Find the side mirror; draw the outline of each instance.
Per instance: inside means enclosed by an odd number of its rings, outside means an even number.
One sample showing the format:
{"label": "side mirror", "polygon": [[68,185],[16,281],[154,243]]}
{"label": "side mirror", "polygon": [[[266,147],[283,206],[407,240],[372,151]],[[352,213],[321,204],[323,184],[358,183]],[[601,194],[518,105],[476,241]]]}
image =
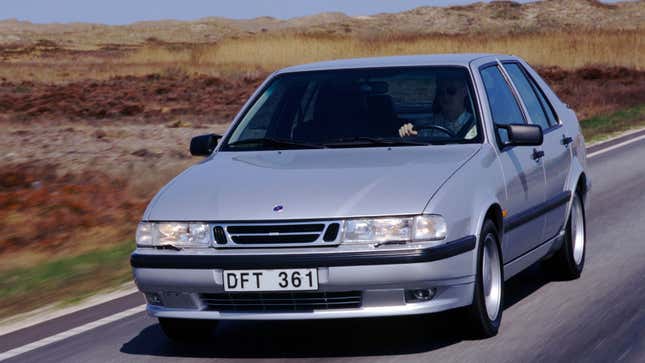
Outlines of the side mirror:
{"label": "side mirror", "polygon": [[509,124],[505,125],[497,124],[494,126],[498,129],[506,129],[508,136],[508,140],[502,146],[540,146],[543,142],[543,133],[541,127],[537,125],[521,124]]}
{"label": "side mirror", "polygon": [[194,156],[208,156],[212,153],[216,146],[218,141],[222,136],[215,134],[207,134],[194,137],[191,139],[190,148],[190,153]]}

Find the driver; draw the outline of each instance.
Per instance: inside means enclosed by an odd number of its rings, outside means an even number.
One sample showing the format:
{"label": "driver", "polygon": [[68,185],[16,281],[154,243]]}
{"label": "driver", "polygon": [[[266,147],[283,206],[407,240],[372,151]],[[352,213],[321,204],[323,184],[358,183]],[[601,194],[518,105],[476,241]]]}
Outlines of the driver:
{"label": "driver", "polygon": [[[398,132],[401,137],[413,136],[432,137],[440,136],[443,137],[457,137],[465,139],[473,139],[477,134],[477,130],[475,125],[473,116],[466,108],[466,102],[468,102],[468,91],[464,79],[459,79],[452,78],[448,79],[439,80],[435,97],[433,104],[433,113],[430,117],[413,120],[406,123],[399,128]],[[451,134],[440,129],[447,129]],[[469,129],[467,125],[471,125]]]}

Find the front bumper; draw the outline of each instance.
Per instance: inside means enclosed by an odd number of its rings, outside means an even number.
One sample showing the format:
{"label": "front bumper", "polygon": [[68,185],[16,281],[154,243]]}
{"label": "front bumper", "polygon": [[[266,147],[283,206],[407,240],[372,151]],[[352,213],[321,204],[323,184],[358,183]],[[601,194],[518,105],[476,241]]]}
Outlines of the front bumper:
{"label": "front bumper", "polygon": [[[320,252],[294,254],[288,253],[218,255],[214,254],[179,254],[165,251],[152,253],[135,252],[131,259],[135,280],[140,290],[148,295],[153,294],[161,300],[148,306],[149,314],[156,317],[184,318],[189,319],[280,320],[346,318],[409,315],[437,312],[471,304],[474,290],[474,258],[475,236],[470,236],[439,247],[415,249],[402,248],[363,252],[324,253]],[[211,311],[202,299],[201,294],[224,293],[222,274],[223,269],[312,268],[318,268],[319,292],[334,292],[359,291],[362,298],[360,307],[337,309],[323,309],[303,311]],[[406,290],[434,289],[435,293],[432,299],[425,301],[406,302]]]}

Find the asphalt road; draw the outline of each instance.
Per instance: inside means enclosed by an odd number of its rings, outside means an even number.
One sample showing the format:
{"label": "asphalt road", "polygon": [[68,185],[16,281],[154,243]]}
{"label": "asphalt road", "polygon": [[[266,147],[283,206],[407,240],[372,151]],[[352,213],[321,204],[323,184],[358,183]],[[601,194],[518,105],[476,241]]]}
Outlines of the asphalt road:
{"label": "asphalt road", "polygon": [[[304,322],[223,322],[217,329],[209,344],[185,345],[171,343],[163,335],[155,320],[140,313],[11,358],[9,362],[52,362],[213,361],[226,361],[252,358],[264,361],[303,360],[391,362],[414,361],[503,362],[546,361],[612,361],[645,362],[645,206],[645,138],[634,143],[599,154],[589,160],[593,185],[590,205],[587,211],[588,244],[585,269],[581,278],[574,281],[555,281],[537,264],[506,283],[506,306],[499,336],[485,340],[473,340],[464,334],[459,320],[453,312],[422,317]],[[140,296],[133,295],[0,337],[0,353],[140,304],[144,301]]]}

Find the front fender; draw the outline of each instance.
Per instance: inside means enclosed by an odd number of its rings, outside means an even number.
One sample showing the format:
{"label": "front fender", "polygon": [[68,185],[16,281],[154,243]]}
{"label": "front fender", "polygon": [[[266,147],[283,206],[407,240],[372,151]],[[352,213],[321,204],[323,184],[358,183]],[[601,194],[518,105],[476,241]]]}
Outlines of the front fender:
{"label": "front fender", "polygon": [[[423,213],[443,215],[446,220],[448,231],[446,239],[450,240],[468,235],[475,235],[479,244],[479,237],[487,212],[491,206],[502,205],[506,195],[504,181],[494,148],[490,145],[484,145],[480,151],[446,181],[432,197],[426,207]],[[476,264],[476,254],[474,254],[473,268]]]}

